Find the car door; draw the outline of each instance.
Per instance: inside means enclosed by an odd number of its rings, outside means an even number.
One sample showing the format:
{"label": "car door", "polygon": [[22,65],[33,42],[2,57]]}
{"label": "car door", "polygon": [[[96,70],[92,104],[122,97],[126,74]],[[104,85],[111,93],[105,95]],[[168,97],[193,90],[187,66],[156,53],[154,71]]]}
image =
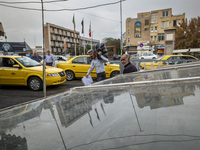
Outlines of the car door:
{"label": "car door", "polygon": [[[90,66],[90,62],[88,62],[89,58],[90,57],[86,57],[82,56],[84,57],[78,57],[73,60],[71,66],[72,69],[75,74],[75,77],[82,77],[86,75],[91,65]],[[92,76],[93,76],[93,73],[89,74]]]}
{"label": "car door", "polygon": [[5,72],[5,67],[3,65],[3,57],[0,57],[0,84],[6,84],[5,78],[7,77],[6,70]]}
{"label": "car door", "polygon": [[12,66],[14,65],[18,65],[20,66],[15,60],[11,58],[5,58],[7,57],[3,58],[3,64],[6,76],[5,78],[4,76],[4,82],[9,85],[9,84],[12,85],[10,84],[15,85],[25,85],[26,83],[25,84],[24,70],[20,68]]}

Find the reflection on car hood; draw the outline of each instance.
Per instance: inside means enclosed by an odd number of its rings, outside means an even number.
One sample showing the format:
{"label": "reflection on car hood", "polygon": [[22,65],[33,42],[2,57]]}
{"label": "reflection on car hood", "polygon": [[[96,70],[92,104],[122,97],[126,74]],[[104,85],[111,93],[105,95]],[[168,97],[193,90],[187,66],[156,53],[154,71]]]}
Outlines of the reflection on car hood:
{"label": "reflection on car hood", "polygon": [[11,150],[16,147],[21,150],[29,150],[42,149],[55,150],[59,149],[82,150],[88,150],[117,149],[130,150],[134,149],[139,150],[162,150],[177,149],[186,150],[190,149],[194,150],[198,150],[200,146],[200,123],[199,119],[200,109],[200,103],[199,99],[200,95],[200,65],[193,68],[192,67],[178,70],[168,70],[169,73],[156,71],[148,73],[129,74],[117,84],[113,84],[112,80],[120,80],[117,76],[107,81],[103,81],[104,84],[94,85],[71,89],[70,91],[28,104],[28,106],[23,105],[6,110],[0,112],[0,126],[1,142],[0,146],[9,146]]}
{"label": "reflection on car hood", "polygon": [[[48,66],[46,66],[46,72],[48,73],[52,73],[64,71],[62,69],[54,67]],[[42,73],[43,67],[44,66],[37,66],[33,67],[25,68],[28,70],[37,71],[41,71]]]}

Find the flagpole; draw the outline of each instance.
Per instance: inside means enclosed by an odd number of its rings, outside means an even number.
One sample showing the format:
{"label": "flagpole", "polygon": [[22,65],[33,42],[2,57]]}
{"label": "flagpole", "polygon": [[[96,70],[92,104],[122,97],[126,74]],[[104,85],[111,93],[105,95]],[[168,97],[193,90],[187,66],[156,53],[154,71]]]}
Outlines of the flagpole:
{"label": "flagpole", "polygon": [[84,27],[84,19],[83,17],[82,21],[81,25],[82,23],[82,28],[83,40],[84,52],[84,56],[85,54],[85,40]]}
{"label": "flagpole", "polygon": [[85,54],[85,40],[84,27],[84,17],[83,19],[83,31],[84,43],[84,56]]}

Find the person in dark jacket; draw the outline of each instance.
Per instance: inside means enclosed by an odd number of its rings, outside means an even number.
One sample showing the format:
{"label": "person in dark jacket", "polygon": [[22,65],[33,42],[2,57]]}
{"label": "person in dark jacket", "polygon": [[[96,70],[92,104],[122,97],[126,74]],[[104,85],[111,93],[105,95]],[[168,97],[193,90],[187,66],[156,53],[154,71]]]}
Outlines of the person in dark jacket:
{"label": "person in dark jacket", "polygon": [[134,65],[130,63],[130,58],[128,54],[124,54],[123,56],[122,54],[121,61],[124,67],[123,74],[132,72],[136,72],[137,70],[137,69]]}

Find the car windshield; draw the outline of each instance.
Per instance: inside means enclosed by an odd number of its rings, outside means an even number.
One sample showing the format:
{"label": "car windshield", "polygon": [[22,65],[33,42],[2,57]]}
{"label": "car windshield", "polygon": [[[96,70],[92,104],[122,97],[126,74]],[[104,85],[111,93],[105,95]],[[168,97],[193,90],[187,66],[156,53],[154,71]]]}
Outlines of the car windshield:
{"label": "car windshield", "polygon": [[166,56],[163,56],[156,59],[157,60],[161,60]]}
{"label": "car windshield", "polygon": [[16,58],[20,63],[26,67],[30,67],[41,66],[41,64],[36,61],[31,59],[32,58],[26,57],[18,57],[20,58]]}

